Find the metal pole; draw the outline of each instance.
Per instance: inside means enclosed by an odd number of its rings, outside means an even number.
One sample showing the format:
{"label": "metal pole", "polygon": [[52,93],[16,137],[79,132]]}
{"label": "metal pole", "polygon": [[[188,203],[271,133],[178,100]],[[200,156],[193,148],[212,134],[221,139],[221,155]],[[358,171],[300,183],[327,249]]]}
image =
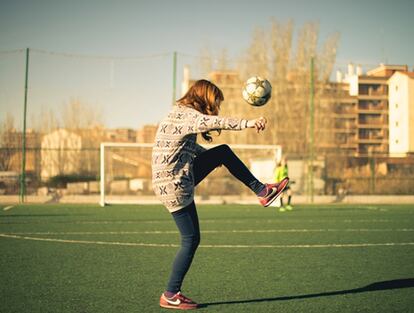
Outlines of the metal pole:
{"label": "metal pole", "polygon": [[371,150],[369,150],[368,153],[369,157],[368,158],[369,162],[370,174],[370,188],[369,193],[371,194],[375,194],[375,181],[376,179],[375,174],[376,176],[375,169],[375,165],[376,161],[373,154]]}
{"label": "metal pole", "polygon": [[28,83],[29,60],[29,48],[27,48],[26,51],[26,58],[25,81],[25,88],[24,101],[23,118],[23,122],[22,145],[22,170],[20,178],[20,203],[23,203],[25,201],[26,187],[25,181],[26,171],[26,125],[27,105]]}
{"label": "metal pole", "polygon": [[310,93],[310,157],[309,178],[309,182],[311,204],[314,200],[314,179],[313,174],[314,152],[314,57],[311,57],[310,70],[310,86],[311,84]]}
{"label": "metal pole", "polygon": [[172,99],[172,103],[174,106],[176,99],[176,92],[177,74],[177,53],[178,52],[174,51],[173,56],[173,86]]}
{"label": "metal pole", "polygon": [[100,145],[100,204],[103,208],[105,205],[105,145],[106,144],[102,143]]}

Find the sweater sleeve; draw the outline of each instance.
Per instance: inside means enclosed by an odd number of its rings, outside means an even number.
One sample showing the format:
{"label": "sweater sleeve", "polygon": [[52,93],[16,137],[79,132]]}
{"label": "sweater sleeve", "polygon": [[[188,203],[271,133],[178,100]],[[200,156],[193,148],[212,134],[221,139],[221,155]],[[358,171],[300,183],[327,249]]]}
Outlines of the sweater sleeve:
{"label": "sweater sleeve", "polygon": [[189,119],[190,124],[188,128],[192,133],[200,133],[215,130],[221,129],[226,130],[241,130],[247,128],[247,119],[242,119],[231,117],[221,117],[217,116],[207,115],[200,113],[195,110],[192,110],[192,118]]}

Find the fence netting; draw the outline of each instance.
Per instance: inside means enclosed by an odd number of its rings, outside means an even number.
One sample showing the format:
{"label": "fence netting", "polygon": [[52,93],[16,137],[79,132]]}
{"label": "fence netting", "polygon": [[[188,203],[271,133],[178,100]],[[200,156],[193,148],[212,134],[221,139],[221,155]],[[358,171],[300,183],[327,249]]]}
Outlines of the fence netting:
{"label": "fence netting", "polygon": [[[247,118],[265,116],[268,120],[268,130],[259,136],[254,131],[224,132],[219,136],[213,135],[215,143],[281,146],[282,155],[287,158],[290,174],[297,183],[291,186],[297,194],[343,195],[348,194],[411,194],[414,189],[414,163],[411,154],[396,158],[390,155],[389,92],[387,80],[379,74],[382,65],[378,66],[377,74],[370,72],[376,66],[367,64],[336,67],[322,55],[315,56],[312,68],[308,58],[298,63],[284,63],[262,55],[243,55],[231,58],[225,51],[214,54],[206,49],[197,55],[175,52],[133,57],[90,56],[30,49],[0,52],[0,194],[19,194],[24,182],[26,195],[49,194],[58,190],[63,194],[98,194],[100,186],[100,144],[104,142],[149,143],[153,141],[158,122],[169,110],[174,101],[182,96],[195,80],[203,78],[211,80],[223,90],[225,100],[219,114]],[[127,186],[123,192],[150,195],[149,148],[142,156],[134,150],[120,149],[117,153],[120,159],[112,159],[114,170],[118,166],[119,173],[111,173],[115,185],[107,190],[120,190],[115,186]],[[256,74],[269,79],[273,88],[271,100],[263,107],[252,107],[242,100],[241,91],[245,80]],[[221,169],[214,179],[225,180],[228,188],[216,188],[221,184],[209,183],[200,187],[204,194],[238,190]],[[137,178],[123,172],[122,165],[130,171],[143,167]],[[243,149],[238,149],[239,154],[250,164],[250,160]],[[359,89],[353,90],[352,80],[359,79]],[[25,98],[28,111],[24,115]]]}

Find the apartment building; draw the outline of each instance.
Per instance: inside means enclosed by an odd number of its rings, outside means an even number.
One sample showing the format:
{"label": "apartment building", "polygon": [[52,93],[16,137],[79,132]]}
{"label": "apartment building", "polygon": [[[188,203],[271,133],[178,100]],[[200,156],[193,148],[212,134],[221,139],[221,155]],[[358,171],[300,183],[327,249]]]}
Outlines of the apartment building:
{"label": "apartment building", "polygon": [[155,141],[155,137],[158,126],[159,125],[144,125],[144,126],[136,131],[136,142],[141,143],[152,143]]}
{"label": "apartment building", "polygon": [[369,156],[374,154],[378,156],[387,156],[389,152],[389,123],[388,82],[389,78],[396,72],[408,72],[407,66],[395,65],[382,65],[363,74],[359,67],[355,68],[351,63],[348,68],[348,73],[344,80],[349,86],[349,95],[355,97],[357,102],[356,111],[357,118],[356,127],[356,136],[355,141],[357,146],[356,155],[361,156]]}
{"label": "apartment building", "polygon": [[333,121],[332,127],[328,128],[325,130],[333,133],[329,147],[325,152],[332,152],[350,156],[356,156],[358,151],[358,144],[357,142],[358,134],[357,130],[358,118],[357,108],[358,104],[357,98],[349,94],[349,84],[345,83],[331,83],[324,87],[323,94],[320,101],[326,102],[325,108],[328,113],[327,114]]}
{"label": "apartment building", "polygon": [[105,131],[106,133],[107,140],[114,142],[136,142],[137,138],[137,135],[136,130],[127,128],[118,128],[116,129],[108,129]]}
{"label": "apartment building", "polygon": [[414,72],[395,72],[388,81],[389,91],[389,151],[391,156],[396,157],[404,157],[410,154],[414,154]]}

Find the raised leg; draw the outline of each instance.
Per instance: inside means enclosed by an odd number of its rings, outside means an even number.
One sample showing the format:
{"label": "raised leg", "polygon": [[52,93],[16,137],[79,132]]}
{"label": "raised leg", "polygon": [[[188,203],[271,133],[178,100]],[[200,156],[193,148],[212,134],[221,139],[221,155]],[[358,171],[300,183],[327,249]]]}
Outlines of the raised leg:
{"label": "raised leg", "polygon": [[237,156],[228,145],[219,145],[202,153],[194,159],[193,170],[194,174],[195,186],[199,183],[210,173],[219,166],[224,165],[229,170],[231,174],[257,194],[259,194],[266,186],[253,176],[253,175],[241,160]]}

